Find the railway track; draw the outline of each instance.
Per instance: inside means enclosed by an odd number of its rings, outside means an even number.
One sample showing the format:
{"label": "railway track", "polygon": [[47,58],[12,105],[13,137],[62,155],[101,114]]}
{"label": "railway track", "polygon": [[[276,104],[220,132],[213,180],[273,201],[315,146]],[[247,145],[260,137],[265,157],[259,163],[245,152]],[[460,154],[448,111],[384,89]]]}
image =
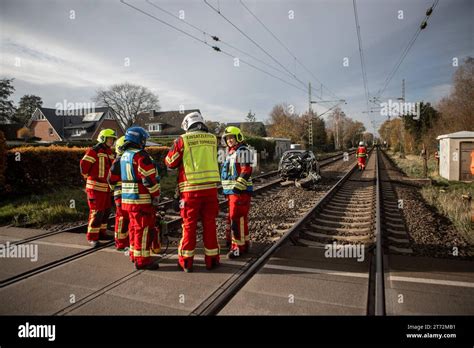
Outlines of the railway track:
{"label": "railway track", "polygon": [[286,243],[291,243],[300,247],[323,248],[327,245],[335,242],[340,245],[363,245],[365,249],[370,250],[371,263],[368,285],[367,314],[373,314],[384,315],[385,311],[383,268],[383,254],[381,232],[381,189],[379,177],[378,153],[376,151],[364,172],[357,171],[355,165],[302,216],[291,227],[284,231],[276,243],[263,250],[261,254],[247,261],[236,275],[228,281],[192,311],[191,315],[217,315],[254,275],[259,271],[278,249]]}
{"label": "railway track", "polygon": [[[33,268],[26,271],[4,279],[0,283],[0,288],[3,288],[35,275],[39,274],[72,261],[86,256],[113,245],[114,241],[113,240],[100,244],[97,248],[91,249],[86,249],[47,263],[38,267]],[[275,192],[276,188],[281,181],[280,177],[265,183],[265,179],[273,177],[277,175],[277,171],[273,171],[256,177],[257,184],[255,190],[255,194],[259,195],[270,190],[270,194]],[[60,231],[47,232],[42,234],[10,243],[12,245],[19,245],[38,241],[45,238],[61,234],[65,234],[73,232],[85,232],[87,228],[87,224],[78,226]],[[178,216],[170,219],[166,222],[168,230],[176,230],[180,228],[182,219]],[[343,158],[342,153],[325,158],[319,165],[323,168]],[[170,201],[166,201],[161,204],[162,211],[170,205]],[[226,206],[226,200],[220,200],[219,204],[221,208]],[[109,226],[113,230],[114,219],[111,216]]]}

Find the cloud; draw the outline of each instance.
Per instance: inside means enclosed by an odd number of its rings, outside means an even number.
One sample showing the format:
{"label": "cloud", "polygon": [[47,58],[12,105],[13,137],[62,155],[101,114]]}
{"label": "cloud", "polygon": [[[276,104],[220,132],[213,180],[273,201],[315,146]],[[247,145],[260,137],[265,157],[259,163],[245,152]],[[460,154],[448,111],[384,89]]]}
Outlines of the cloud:
{"label": "cloud", "polygon": [[[186,92],[160,79],[158,88],[155,80],[149,79],[145,74],[127,71],[127,67],[120,67],[113,65],[107,60],[70,46],[64,43],[31,32],[27,34],[18,29],[10,27],[6,31],[13,34],[8,38],[2,41],[2,57],[0,61],[0,67],[4,75],[13,77],[37,85],[63,85],[68,88],[79,89],[88,88],[92,90],[118,83],[127,81],[147,87],[159,95],[163,110],[171,109],[176,110],[182,104],[186,109],[195,108],[200,108],[204,115],[208,114],[211,118],[218,114],[222,120],[229,121],[239,119],[245,114],[240,110],[208,102]],[[14,65],[19,58],[19,66]],[[62,101],[62,97],[57,98]]]}
{"label": "cloud", "polygon": [[428,100],[431,100],[433,104],[439,101],[444,97],[448,96],[450,93],[453,86],[449,83],[445,83],[447,84],[442,84],[434,86],[429,89],[428,96]]}

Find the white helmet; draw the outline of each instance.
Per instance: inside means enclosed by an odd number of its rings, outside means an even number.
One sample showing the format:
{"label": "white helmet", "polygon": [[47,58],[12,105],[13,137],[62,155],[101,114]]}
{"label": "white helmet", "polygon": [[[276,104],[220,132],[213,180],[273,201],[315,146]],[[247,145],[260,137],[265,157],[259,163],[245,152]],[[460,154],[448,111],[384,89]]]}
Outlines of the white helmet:
{"label": "white helmet", "polygon": [[186,115],[182,122],[181,127],[184,131],[187,131],[190,127],[192,125],[199,122],[204,123],[205,122],[202,116],[199,112],[193,112]]}
{"label": "white helmet", "polygon": [[362,141],[360,141],[359,144],[359,146],[364,146],[364,142]]}

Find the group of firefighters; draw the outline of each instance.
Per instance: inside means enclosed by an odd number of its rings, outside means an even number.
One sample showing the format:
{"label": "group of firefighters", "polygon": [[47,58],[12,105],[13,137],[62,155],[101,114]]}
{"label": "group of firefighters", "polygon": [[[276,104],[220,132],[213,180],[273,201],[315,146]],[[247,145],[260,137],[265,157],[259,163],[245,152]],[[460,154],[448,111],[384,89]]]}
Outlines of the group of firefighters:
{"label": "group of firefighters", "polygon": [[[227,257],[236,258],[249,251],[249,241],[248,218],[250,208],[251,194],[253,190],[252,177],[251,155],[239,128],[232,126],[226,127],[222,139],[229,151],[219,173],[217,150],[218,146],[217,136],[209,132],[200,113],[194,112],[185,116],[181,126],[185,133],[175,140],[165,159],[165,164],[169,168],[178,170],[178,191],[180,214],[182,218],[182,236],[178,249],[178,266],[186,272],[192,271],[195,252],[197,223],[201,220],[203,231],[204,255],[206,269],[211,270],[220,264],[220,249],[217,236],[216,221],[219,210],[217,184],[222,183],[223,192],[228,202],[227,226],[226,231]],[[147,152],[145,147],[149,134],[144,128],[134,126],[126,130],[125,135],[118,139],[114,129],[103,129],[98,136],[98,144],[88,149],[80,163],[81,173],[85,179],[88,204],[90,209],[87,233],[87,240],[92,247],[97,247],[99,239],[108,239],[107,226],[109,216],[114,200],[115,204],[115,245],[118,251],[128,250],[129,256],[136,268],[154,270],[160,267],[151,255],[160,252],[160,232],[156,222],[157,208],[160,202],[160,178],[157,164]],[[362,141],[356,153],[360,170],[364,170],[367,151]],[[114,145],[116,156],[113,151]]]}
{"label": "group of firefighters", "polygon": [[[229,151],[219,173],[217,150],[218,146],[217,136],[209,132],[200,113],[194,112],[185,116],[181,126],[185,133],[175,140],[165,159],[166,167],[178,170],[178,179],[179,205],[183,231],[178,250],[178,266],[186,272],[192,271],[196,245],[196,232],[198,220],[202,222],[205,265],[209,271],[220,264],[220,249],[217,236],[216,220],[219,211],[217,186],[220,182],[228,202],[228,209],[226,237],[229,258],[238,257],[249,250],[248,216],[253,188],[252,179],[251,155],[240,129],[232,126],[226,127],[222,139]],[[115,245],[118,251],[128,250],[130,259],[137,269],[155,270],[159,268],[158,262],[151,255],[160,252],[160,232],[156,224],[156,214],[160,199],[160,180],[157,164],[147,152],[145,147],[149,134],[144,128],[134,126],[126,130],[125,136],[118,139],[114,129],[103,129],[98,136],[98,144],[88,149],[80,163],[81,173],[86,181],[86,192],[90,210],[87,234],[87,240],[92,247],[97,247],[99,239],[109,239],[106,231],[111,208],[114,200],[116,210],[115,221]],[[113,151],[114,145],[116,156]]]}

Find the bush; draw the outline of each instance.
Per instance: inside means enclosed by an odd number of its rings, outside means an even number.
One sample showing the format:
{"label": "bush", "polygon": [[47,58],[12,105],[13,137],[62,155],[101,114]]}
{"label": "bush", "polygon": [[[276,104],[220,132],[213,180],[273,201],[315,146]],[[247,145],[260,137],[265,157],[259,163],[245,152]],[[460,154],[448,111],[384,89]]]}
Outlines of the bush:
{"label": "bush", "polygon": [[150,140],[151,141],[159,144],[163,146],[166,146],[171,147],[174,141],[177,137],[151,137]]}
{"label": "bush", "polygon": [[[22,194],[40,193],[56,191],[65,187],[81,187],[85,185],[84,180],[80,174],[79,163],[85,152],[86,148],[58,146],[52,146],[48,147],[20,147],[8,150],[7,155],[7,162],[8,170],[6,173],[6,183],[5,188],[7,193]],[[149,153],[158,161],[160,169],[164,168],[164,158],[168,150],[166,147],[149,147]]]}
{"label": "bush", "polygon": [[22,127],[24,128],[20,128],[17,133],[17,138],[21,139],[26,141],[27,140],[31,138],[33,134],[32,131],[28,128],[26,127]]}
{"label": "bush", "polygon": [[71,148],[74,147],[85,148],[90,147],[96,144],[98,142],[92,141],[85,141],[63,142],[58,142],[42,143],[32,142],[35,141],[40,140],[40,138],[33,137],[26,142],[22,144],[18,144],[10,145],[7,147],[10,149],[25,147],[45,147],[45,148],[53,146],[62,146]]}

